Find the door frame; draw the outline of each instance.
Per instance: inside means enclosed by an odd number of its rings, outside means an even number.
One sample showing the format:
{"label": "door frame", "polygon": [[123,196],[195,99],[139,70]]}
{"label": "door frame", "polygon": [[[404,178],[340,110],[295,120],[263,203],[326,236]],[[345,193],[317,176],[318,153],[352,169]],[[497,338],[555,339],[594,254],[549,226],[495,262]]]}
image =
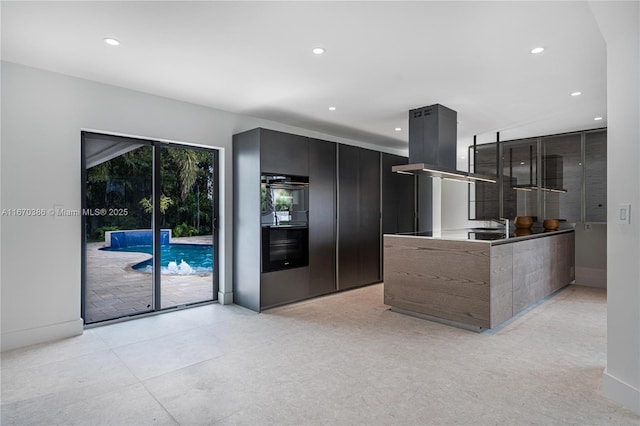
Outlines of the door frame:
{"label": "door frame", "polygon": [[98,138],[116,140],[120,142],[128,141],[135,144],[152,146],[152,197],[154,207],[160,205],[161,186],[160,159],[161,148],[172,147],[212,152],[213,158],[213,167],[212,176],[213,182],[212,225],[212,299],[161,309],[160,241],[161,215],[159,208],[153,208],[152,219],[153,270],[152,277],[152,311],[94,322],[87,324],[86,319],[87,275],[87,252],[86,229],[87,219],[85,215],[81,214],[81,316],[85,327],[122,321],[135,318],[213,303],[218,300],[220,276],[219,262],[220,246],[219,230],[220,214],[220,149],[213,147],[208,147],[129,136],[111,134],[88,130],[81,130],[81,212],[86,210],[86,184],[87,174],[85,157],[87,138],[91,136]]}

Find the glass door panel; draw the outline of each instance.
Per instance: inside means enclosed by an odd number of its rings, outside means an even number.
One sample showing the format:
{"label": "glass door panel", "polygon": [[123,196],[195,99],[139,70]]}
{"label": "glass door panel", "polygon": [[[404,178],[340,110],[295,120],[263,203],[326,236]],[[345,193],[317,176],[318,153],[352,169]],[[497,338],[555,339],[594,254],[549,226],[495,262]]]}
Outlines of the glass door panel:
{"label": "glass door panel", "polygon": [[217,288],[214,294],[214,268],[215,217],[216,189],[214,178],[217,172],[215,151],[173,145],[160,147],[160,231],[170,235],[170,239],[161,239],[160,253],[161,309],[213,300],[217,295]]}
{"label": "glass door panel", "polygon": [[607,135],[606,130],[586,134],[585,147],[585,218],[587,222],[607,222]]}
{"label": "glass door panel", "polygon": [[[474,207],[470,211],[469,218],[473,220],[486,220],[497,219],[501,217],[500,210],[500,197],[499,184],[483,182],[478,181],[473,183],[470,187],[470,201]],[[497,150],[498,146],[497,142],[488,144],[478,145],[469,147],[469,157],[471,166],[470,171],[476,174],[484,176],[497,178],[497,173],[498,167],[496,163],[498,156]]]}
{"label": "glass door panel", "polygon": [[511,218],[518,216],[530,216],[537,217],[538,205],[538,200],[537,139],[523,139],[523,140],[503,142],[503,178],[505,182],[504,197],[504,217]]}
{"label": "glass door panel", "polygon": [[582,159],[581,134],[563,135],[542,138],[542,182],[541,186],[543,199],[543,219],[559,219],[563,221],[576,222],[581,221],[582,179]]}
{"label": "glass door panel", "polygon": [[152,189],[153,147],[149,144],[137,143],[129,139],[84,133],[83,138],[83,154],[84,198],[83,213],[84,239],[84,256],[83,279],[84,283],[83,316],[86,324],[152,311],[154,288],[151,262],[152,256]]}

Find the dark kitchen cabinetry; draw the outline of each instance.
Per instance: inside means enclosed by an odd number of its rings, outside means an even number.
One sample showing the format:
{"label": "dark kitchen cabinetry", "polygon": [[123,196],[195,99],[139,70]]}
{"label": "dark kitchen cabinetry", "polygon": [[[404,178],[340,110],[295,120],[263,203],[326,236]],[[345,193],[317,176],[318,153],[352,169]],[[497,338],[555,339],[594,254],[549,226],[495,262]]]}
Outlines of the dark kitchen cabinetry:
{"label": "dark kitchen cabinetry", "polygon": [[382,234],[393,234],[414,231],[416,211],[415,200],[415,176],[408,175],[392,172],[392,166],[404,164],[408,164],[408,158],[382,152]]}
{"label": "dark kitchen cabinetry", "polygon": [[304,176],[309,176],[309,145],[308,138],[302,136],[275,131],[266,129],[260,129],[260,145],[261,171],[265,173],[275,173],[287,175]]}
{"label": "dark kitchen cabinetry", "polygon": [[[382,234],[414,231],[415,198],[414,177],[392,173],[391,166],[408,162],[406,158],[361,148],[260,128],[233,135],[233,271],[234,303],[257,311],[317,296],[381,281]],[[277,206],[280,194],[275,189],[287,190],[287,185],[295,186],[302,183],[308,185],[296,195],[290,188],[292,200],[308,198],[307,235],[299,228],[305,225],[282,222],[295,220],[293,213],[302,213],[290,209],[290,219],[276,214],[282,210],[273,211],[269,217],[264,206]],[[306,239],[309,250],[299,250]],[[268,184],[274,191],[268,193]],[[301,258],[307,254],[308,262]],[[291,205],[305,205],[297,202]]]}
{"label": "dark kitchen cabinetry", "polygon": [[336,143],[315,139],[309,139],[309,179],[312,185],[310,193],[309,206],[309,217],[310,221],[309,236],[310,251],[309,256],[310,274],[309,295],[314,296],[328,293],[336,290],[336,167]]}
{"label": "dark kitchen cabinetry", "polygon": [[[233,136],[233,189],[234,193],[233,236],[234,241],[233,252],[234,302],[255,311],[310,297],[310,276],[311,262],[293,262],[291,266],[303,266],[271,271],[263,269],[263,257],[270,254],[263,252],[264,246],[263,236],[265,229],[262,219],[262,176],[266,174],[275,175],[309,177],[309,139],[298,136],[259,128],[238,134]],[[313,198],[313,184],[309,183],[309,199]],[[313,247],[311,242],[312,234],[308,234],[309,248]],[[269,234],[278,237],[284,230]],[[307,227],[312,228],[315,224],[310,220]],[[302,238],[303,243],[307,243],[306,238]]]}
{"label": "dark kitchen cabinetry", "polygon": [[381,153],[374,151],[351,146],[339,145],[338,154],[338,289],[342,290],[381,281],[381,200],[380,196],[381,184],[380,179]]}

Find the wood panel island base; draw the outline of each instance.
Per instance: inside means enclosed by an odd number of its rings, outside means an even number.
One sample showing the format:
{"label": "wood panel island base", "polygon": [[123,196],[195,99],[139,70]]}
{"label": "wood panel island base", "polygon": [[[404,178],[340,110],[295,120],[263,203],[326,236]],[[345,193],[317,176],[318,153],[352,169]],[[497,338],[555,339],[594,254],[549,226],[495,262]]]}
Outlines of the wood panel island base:
{"label": "wood panel island base", "polygon": [[428,233],[384,235],[384,303],[390,306],[392,310],[476,331],[493,328],[575,280],[574,229],[567,230],[534,232],[530,235],[505,238],[503,234],[488,235],[467,231],[443,232],[436,237]]}

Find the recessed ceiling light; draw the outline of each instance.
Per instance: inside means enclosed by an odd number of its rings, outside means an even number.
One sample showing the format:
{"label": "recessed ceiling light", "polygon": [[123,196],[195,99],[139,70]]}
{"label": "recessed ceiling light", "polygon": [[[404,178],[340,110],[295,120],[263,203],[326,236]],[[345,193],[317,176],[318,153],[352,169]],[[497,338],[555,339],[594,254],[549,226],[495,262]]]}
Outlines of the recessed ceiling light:
{"label": "recessed ceiling light", "polygon": [[397,128],[396,126],[395,131],[399,131],[398,132],[402,130],[402,128],[398,127]]}
{"label": "recessed ceiling light", "polygon": [[599,121],[603,119],[604,118],[599,116],[594,118],[595,121]]}
{"label": "recessed ceiling light", "polygon": [[317,55],[321,55],[321,54],[325,53],[325,49],[321,47],[317,47],[313,49],[312,52]]}
{"label": "recessed ceiling light", "polygon": [[331,111],[335,111],[336,109],[336,107],[334,106],[330,106],[328,109]]}
{"label": "recessed ceiling light", "polygon": [[104,38],[104,40],[105,43],[111,46],[116,46],[120,45],[120,44],[119,40],[109,37]]}
{"label": "recessed ceiling light", "polygon": [[520,165],[524,165],[525,163],[526,162],[522,161],[521,160]]}
{"label": "recessed ceiling light", "polygon": [[543,52],[545,49],[542,47],[537,47],[531,50],[532,55],[533,54],[537,54]]}
{"label": "recessed ceiling light", "polygon": [[571,96],[579,96],[583,93],[579,91],[577,91],[572,93],[571,92]]}

